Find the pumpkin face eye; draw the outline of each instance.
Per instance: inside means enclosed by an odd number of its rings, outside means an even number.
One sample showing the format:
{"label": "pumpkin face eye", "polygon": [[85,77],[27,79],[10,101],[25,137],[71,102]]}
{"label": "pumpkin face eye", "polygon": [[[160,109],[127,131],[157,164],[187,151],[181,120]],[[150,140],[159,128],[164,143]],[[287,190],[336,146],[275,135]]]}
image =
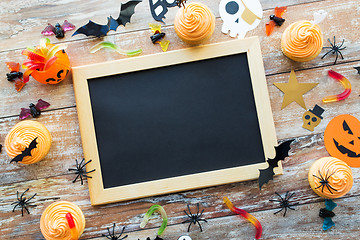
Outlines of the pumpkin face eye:
{"label": "pumpkin face eye", "polygon": [[345,131],[349,132],[347,133],[353,135],[353,133],[348,125],[344,119],[343,123],[343,127],[344,131]]}

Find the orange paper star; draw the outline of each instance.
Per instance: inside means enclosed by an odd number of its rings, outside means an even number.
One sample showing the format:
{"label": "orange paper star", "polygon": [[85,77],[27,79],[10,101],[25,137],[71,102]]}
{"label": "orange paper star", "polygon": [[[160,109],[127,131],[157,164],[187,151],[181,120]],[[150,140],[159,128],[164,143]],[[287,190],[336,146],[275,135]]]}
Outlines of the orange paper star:
{"label": "orange paper star", "polygon": [[290,77],[288,83],[274,83],[275,86],[284,93],[283,104],[282,102],[282,107],[281,109],[285,108],[286,106],[293,102],[295,102],[305,109],[307,109],[302,95],[309,91],[313,88],[319,84],[317,83],[299,83],[297,80],[294,70],[292,68],[290,75]]}

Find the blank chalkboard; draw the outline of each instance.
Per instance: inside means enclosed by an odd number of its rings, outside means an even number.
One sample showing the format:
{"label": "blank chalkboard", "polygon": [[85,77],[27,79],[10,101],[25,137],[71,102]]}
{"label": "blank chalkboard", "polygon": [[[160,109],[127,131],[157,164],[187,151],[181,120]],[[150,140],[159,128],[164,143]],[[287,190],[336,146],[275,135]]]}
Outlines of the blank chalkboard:
{"label": "blank chalkboard", "polygon": [[[93,185],[102,192],[110,194],[108,200],[92,200],[93,204],[98,204],[202,187],[221,184],[245,179],[241,174],[253,172],[247,179],[256,178],[256,170],[264,163],[267,156],[264,145],[276,145],[276,141],[264,75],[254,80],[250,65],[251,56],[250,51],[240,51],[217,55],[228,43],[217,45],[181,50],[175,54],[171,52],[163,54],[128,59],[112,63],[121,68],[117,74],[106,72],[100,76],[83,77],[86,81],[86,99],[90,108],[86,115],[79,113],[80,127],[83,141],[85,158],[95,161],[93,166],[87,166],[89,170],[95,168],[97,173],[89,182],[89,189]],[[96,146],[96,156],[86,156],[85,145],[88,145],[88,139],[84,140],[84,131],[89,132],[89,125],[83,126],[82,118],[92,119],[93,133]],[[256,96],[254,88],[265,90],[265,96]],[[270,130],[262,131],[262,124],[269,121]],[[227,179],[229,173],[234,180],[225,180],[220,175],[216,178],[214,173],[220,173]],[[85,96],[77,96],[78,110],[83,103],[78,99]],[[142,63],[154,65],[139,69]],[[79,80],[74,69],[74,83]],[[184,186],[179,188],[179,181],[184,181]],[[196,54],[209,55],[211,57],[200,57]],[[90,190],[91,198],[98,198]],[[233,41],[233,46],[244,41]],[[86,70],[94,73],[93,66]],[[131,191],[130,198],[129,193],[123,194],[124,190]],[[80,89],[75,85],[75,94]],[[200,182],[205,174],[205,183]],[[270,139],[264,140],[264,133]],[[236,169],[236,173],[226,171]],[[120,194],[114,194],[118,189]]]}

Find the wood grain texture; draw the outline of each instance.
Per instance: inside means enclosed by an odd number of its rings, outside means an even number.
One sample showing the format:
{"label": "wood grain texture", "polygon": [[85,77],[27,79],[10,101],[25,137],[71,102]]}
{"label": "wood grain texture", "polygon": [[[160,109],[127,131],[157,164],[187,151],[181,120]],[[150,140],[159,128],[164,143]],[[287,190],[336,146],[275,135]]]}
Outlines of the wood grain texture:
{"label": "wood grain texture", "polygon": [[[204,214],[209,223],[203,224],[204,233],[194,226],[189,234],[194,239],[254,239],[254,227],[245,220],[234,215],[224,206],[222,199],[226,194],[237,207],[247,210],[260,220],[264,229],[262,239],[359,239],[359,215],[360,169],[353,168],[354,184],[350,192],[336,202],[339,206],[333,211],[337,214],[333,219],[337,226],[326,232],[321,230],[322,220],[318,215],[319,209],[325,206],[323,200],[311,190],[307,181],[308,169],[315,160],[328,155],[323,142],[323,133],[328,122],[337,115],[347,113],[360,119],[360,77],[352,67],[360,65],[360,43],[359,39],[360,21],[358,1],[354,0],[291,0],[281,1],[281,5],[289,5],[288,12],[284,15],[286,22],[269,37],[265,36],[264,26],[273,9],[280,2],[273,0],[261,0],[264,10],[263,19],[259,26],[246,36],[260,36],[264,64],[277,136],[281,140],[295,138],[289,157],[283,162],[284,174],[276,177],[259,191],[257,180],[214,187],[94,207],[90,205],[87,184],[71,183],[75,176],[69,173],[68,168],[74,167],[74,160],[83,158],[72,80],[70,76],[57,86],[46,86],[32,79],[19,94],[15,90],[13,84],[4,79],[8,70],[5,64],[0,64],[0,71],[4,78],[0,83],[0,143],[7,133],[18,121],[19,109],[40,98],[50,102],[51,106],[36,120],[45,124],[52,134],[53,142],[50,152],[42,161],[32,165],[9,164],[10,159],[4,150],[0,153],[0,239],[43,239],[39,227],[39,219],[44,208],[56,200],[67,200],[78,204],[84,212],[87,222],[85,232],[80,239],[106,239],[102,236],[114,221],[119,225],[125,225],[129,240],[146,239],[147,235],[154,238],[161,221],[159,214],[150,220],[144,231],[139,226],[145,212],[153,204],[162,204],[169,215],[169,224],[163,239],[176,239],[186,232],[187,226],[180,223],[186,219],[183,212],[188,204],[201,203],[205,210]],[[0,61],[24,61],[21,51],[28,46],[37,45],[41,37],[40,32],[48,22],[53,24],[66,19],[79,27],[91,19],[100,23],[105,23],[107,15],[117,16],[120,1],[80,0],[52,1],[48,0],[2,0],[0,4]],[[285,28],[293,22],[301,19],[312,20],[313,11],[325,9],[329,15],[321,25],[325,40],[335,35],[339,41],[345,38],[344,60],[339,60],[337,65],[333,66],[334,56],[330,55],[321,61],[322,54],[309,63],[297,63],[285,58],[280,49],[280,37]],[[131,23],[106,37],[105,40],[114,42],[124,49],[143,48],[143,56],[161,52],[160,47],[147,40],[151,34],[147,23],[153,22],[148,7],[148,1],[144,0],[137,8]],[[283,93],[274,86],[274,82],[287,82],[291,68],[295,69],[299,82],[319,82],[318,86],[303,96],[308,110],[317,104],[325,109],[324,118],[314,132],[303,129],[301,117],[305,110],[294,102],[281,111]],[[54,37],[49,37],[53,43],[63,42],[68,45],[67,51],[73,66],[77,66],[126,58],[106,49],[90,55],[89,49],[101,40],[80,35],[73,37],[67,32],[65,39],[59,41]],[[353,90],[350,97],[341,102],[324,104],[320,100],[325,96],[336,94],[343,91],[341,84],[326,76],[329,69],[337,71],[349,79]],[[268,201],[275,198],[274,191],[284,194],[287,190],[297,192],[292,201],[301,204],[284,216],[273,214],[278,206]],[[33,202],[38,206],[29,208],[31,214],[22,216],[17,208],[14,213],[10,204],[16,200],[16,190],[21,192],[30,187],[28,195],[38,193]],[[176,37],[172,24],[177,9],[169,10],[163,30],[171,42],[169,51],[190,47]],[[220,0],[203,0],[217,15],[215,33],[207,43],[228,41],[233,39],[221,32],[222,21],[219,17],[217,7]]]}

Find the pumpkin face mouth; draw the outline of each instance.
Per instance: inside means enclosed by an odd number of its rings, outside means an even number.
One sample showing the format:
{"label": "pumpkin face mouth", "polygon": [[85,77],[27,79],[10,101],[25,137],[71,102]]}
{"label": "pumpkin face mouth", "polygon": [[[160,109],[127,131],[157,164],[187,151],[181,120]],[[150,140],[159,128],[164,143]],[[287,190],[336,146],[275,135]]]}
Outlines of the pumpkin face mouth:
{"label": "pumpkin face mouth", "polygon": [[339,151],[340,152],[343,154],[347,154],[348,157],[352,157],[357,158],[355,157],[360,157],[360,154],[357,154],[353,151],[352,151],[349,149],[341,145],[334,139],[333,140],[335,145]]}

